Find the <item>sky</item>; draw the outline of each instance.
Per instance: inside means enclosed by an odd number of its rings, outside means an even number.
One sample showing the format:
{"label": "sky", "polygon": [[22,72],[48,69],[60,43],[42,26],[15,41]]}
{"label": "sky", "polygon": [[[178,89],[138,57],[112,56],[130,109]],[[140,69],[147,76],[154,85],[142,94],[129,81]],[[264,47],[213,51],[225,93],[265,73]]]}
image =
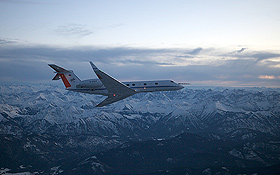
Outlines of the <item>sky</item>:
{"label": "sky", "polygon": [[87,0],[78,1],[70,0],[0,0],[0,84],[13,84],[58,83],[51,80],[54,74],[47,64],[52,63],[74,71],[80,79],[96,78],[88,62],[92,61],[102,70],[121,81],[171,79],[177,82],[187,82],[194,86],[263,87],[280,87],[280,0],[210,0],[143,0],[139,1],[133,0],[105,0],[101,1]]}

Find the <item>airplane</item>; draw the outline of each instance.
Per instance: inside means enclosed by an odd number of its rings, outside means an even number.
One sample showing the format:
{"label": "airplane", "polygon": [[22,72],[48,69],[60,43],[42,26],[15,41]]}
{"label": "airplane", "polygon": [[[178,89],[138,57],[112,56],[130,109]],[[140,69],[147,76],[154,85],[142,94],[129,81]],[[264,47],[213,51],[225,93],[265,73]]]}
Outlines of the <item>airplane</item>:
{"label": "airplane", "polygon": [[94,94],[107,96],[108,97],[95,107],[102,107],[118,101],[126,98],[135,94],[144,92],[167,91],[175,91],[184,88],[181,84],[175,83],[174,81],[170,80],[146,81],[125,82],[121,82],[104,72],[100,70],[90,61],[90,64],[98,79],[90,79],[81,81],[74,73],[72,70],[67,70],[61,67],[54,64],[48,64],[53,70],[54,68],[56,74],[52,80],[57,80],[62,79],[63,82],[67,90],[84,93]]}

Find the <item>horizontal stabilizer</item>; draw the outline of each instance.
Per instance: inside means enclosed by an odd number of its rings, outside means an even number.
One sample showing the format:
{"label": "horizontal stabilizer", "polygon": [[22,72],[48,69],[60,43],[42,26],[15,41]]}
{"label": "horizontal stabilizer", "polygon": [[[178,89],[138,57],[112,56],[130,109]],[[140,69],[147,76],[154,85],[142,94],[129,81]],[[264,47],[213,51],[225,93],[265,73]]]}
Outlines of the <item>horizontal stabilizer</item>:
{"label": "horizontal stabilizer", "polygon": [[60,78],[60,74],[59,76],[58,72],[52,80],[59,80]]}
{"label": "horizontal stabilizer", "polygon": [[66,72],[72,72],[70,71],[65,69],[54,64],[48,64],[49,66],[57,72],[65,73]]}

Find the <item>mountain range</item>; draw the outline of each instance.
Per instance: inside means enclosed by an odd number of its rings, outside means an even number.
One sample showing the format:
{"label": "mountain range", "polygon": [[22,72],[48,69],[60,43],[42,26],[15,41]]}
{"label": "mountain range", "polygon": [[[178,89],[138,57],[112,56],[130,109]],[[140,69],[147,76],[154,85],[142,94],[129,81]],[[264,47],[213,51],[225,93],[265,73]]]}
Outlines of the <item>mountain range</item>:
{"label": "mountain range", "polygon": [[158,174],[215,174],[262,173],[267,174],[280,172],[280,89],[260,88],[199,88],[191,87],[173,92],[161,92],[137,94],[114,104],[100,108],[94,106],[106,97],[67,91],[59,86],[41,84],[39,85],[0,85],[0,140],[1,155],[0,164],[1,172],[12,173],[27,172],[31,174]]}

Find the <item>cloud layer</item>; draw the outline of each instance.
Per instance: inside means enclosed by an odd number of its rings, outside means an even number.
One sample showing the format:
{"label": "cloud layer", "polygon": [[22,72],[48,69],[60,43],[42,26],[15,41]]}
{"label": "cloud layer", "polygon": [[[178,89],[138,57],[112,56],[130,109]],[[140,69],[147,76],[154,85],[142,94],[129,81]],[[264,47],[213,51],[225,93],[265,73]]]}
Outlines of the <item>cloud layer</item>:
{"label": "cloud layer", "polygon": [[273,52],[251,50],[247,48],[234,49],[204,48],[168,49],[130,48],[124,47],[108,48],[86,47],[63,48],[44,46],[30,46],[16,45],[9,41],[2,39],[2,45],[6,46],[0,48],[0,80],[2,84],[13,83],[52,83],[51,79],[53,75],[53,71],[46,65],[49,63],[54,63],[59,65],[68,69],[74,70],[81,79],[90,78],[96,78],[87,61],[93,61],[100,68],[121,81],[134,80],[172,79],[178,82],[189,82],[193,85],[218,86],[255,86],[280,87],[279,76],[280,78],[280,54]]}
{"label": "cloud layer", "polygon": [[58,34],[66,37],[79,37],[77,38],[83,37],[89,35],[93,33],[93,30],[88,29],[85,25],[77,24],[69,24],[65,25],[62,25],[58,26],[57,30],[56,31]]}

